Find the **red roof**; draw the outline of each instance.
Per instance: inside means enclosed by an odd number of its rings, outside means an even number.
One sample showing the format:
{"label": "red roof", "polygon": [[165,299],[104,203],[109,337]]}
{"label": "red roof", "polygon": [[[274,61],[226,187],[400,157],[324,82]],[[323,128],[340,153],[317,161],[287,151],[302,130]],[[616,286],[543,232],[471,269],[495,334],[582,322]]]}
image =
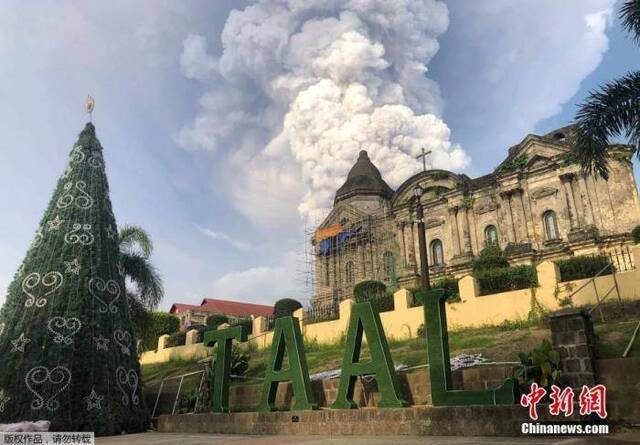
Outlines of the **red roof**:
{"label": "red roof", "polygon": [[273,312],[273,307],[271,306],[225,300],[213,299],[205,298],[202,302],[200,306],[194,305],[176,303],[171,306],[170,313],[178,313],[190,310],[195,311],[200,311],[218,314],[237,316],[239,317],[252,315],[257,316],[270,316]]}

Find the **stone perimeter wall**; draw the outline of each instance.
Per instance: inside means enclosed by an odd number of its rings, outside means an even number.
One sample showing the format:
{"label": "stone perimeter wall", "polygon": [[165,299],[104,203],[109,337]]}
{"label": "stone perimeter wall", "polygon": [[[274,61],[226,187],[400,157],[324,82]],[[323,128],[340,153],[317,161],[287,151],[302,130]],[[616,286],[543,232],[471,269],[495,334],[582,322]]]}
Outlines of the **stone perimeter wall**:
{"label": "stone perimeter wall", "polygon": [[[514,321],[527,319],[534,298],[546,310],[550,312],[560,309],[559,301],[589,281],[585,279],[559,283],[560,275],[556,264],[551,261],[544,261],[537,265],[537,272],[540,285],[533,290],[526,289],[482,296],[479,295],[479,285],[473,276],[467,275],[460,279],[459,284],[461,302],[447,304],[447,321],[449,330],[454,331],[461,328],[498,324],[506,320]],[[608,302],[617,299],[619,294],[622,298],[635,300],[640,299],[640,269],[636,268],[625,272],[616,273],[615,280],[611,275],[599,277],[572,297],[574,307],[597,303],[596,287],[601,298],[613,288],[608,297]],[[385,333],[388,338],[409,338],[417,336],[417,329],[424,323],[423,306],[411,307],[412,297],[407,290],[401,289],[394,294],[395,310],[380,313]],[[340,317],[336,320],[310,324],[304,323],[304,310],[300,309],[293,314],[300,320],[301,331],[307,341],[316,341],[321,344],[330,344],[340,339],[346,332],[352,305],[356,303],[351,298],[340,302],[339,313]],[[211,351],[201,343],[193,343],[188,334],[186,345],[170,348],[166,347],[168,336],[159,337],[157,351],[144,352],[141,357],[141,364],[160,363],[176,358],[186,359],[206,357]],[[260,348],[270,347],[273,333],[266,330],[267,320],[263,317],[258,317],[254,320],[252,333],[248,339]],[[640,244],[632,248],[634,259],[640,258]]]}

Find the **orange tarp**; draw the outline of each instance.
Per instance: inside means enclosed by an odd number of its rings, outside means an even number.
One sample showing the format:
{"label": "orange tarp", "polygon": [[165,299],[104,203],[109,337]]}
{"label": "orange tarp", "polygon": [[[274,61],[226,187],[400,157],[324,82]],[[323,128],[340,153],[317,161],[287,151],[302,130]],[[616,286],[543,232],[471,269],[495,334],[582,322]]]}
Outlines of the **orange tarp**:
{"label": "orange tarp", "polygon": [[335,236],[343,231],[343,227],[339,224],[335,224],[326,228],[316,230],[314,237],[314,242],[319,242],[327,238]]}

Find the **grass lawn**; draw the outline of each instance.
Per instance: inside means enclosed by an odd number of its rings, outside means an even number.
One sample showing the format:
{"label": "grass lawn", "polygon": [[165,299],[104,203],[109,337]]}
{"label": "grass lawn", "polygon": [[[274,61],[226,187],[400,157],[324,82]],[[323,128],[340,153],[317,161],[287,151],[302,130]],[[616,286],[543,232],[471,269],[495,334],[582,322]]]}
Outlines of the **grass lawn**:
{"label": "grass lawn", "polygon": [[[545,338],[550,339],[550,330],[542,323],[508,323],[503,325],[466,329],[449,333],[449,341],[451,356],[463,353],[480,353],[489,360],[494,362],[519,361],[518,353],[532,350]],[[604,323],[598,311],[593,314],[593,320],[598,339],[597,353],[600,358],[621,357],[640,317],[640,302],[626,303],[624,309],[619,308],[616,303],[611,303],[603,307]],[[314,373],[340,368],[344,353],[344,342],[328,345],[305,342],[306,356],[310,372]],[[389,345],[394,363],[410,366],[427,364],[426,342],[422,337],[402,340],[389,339]],[[196,360],[174,360],[169,362],[142,366],[143,380],[147,386],[158,384],[161,379],[202,369],[204,365]],[[266,348],[261,350],[253,349],[248,350],[250,358],[249,367],[246,375],[249,379],[243,382],[234,382],[234,384],[255,384],[264,373],[270,350]],[[637,340],[629,356],[640,357],[640,339]],[[369,355],[368,348],[364,345],[361,358],[366,359]],[[191,382],[185,385],[192,386]]]}

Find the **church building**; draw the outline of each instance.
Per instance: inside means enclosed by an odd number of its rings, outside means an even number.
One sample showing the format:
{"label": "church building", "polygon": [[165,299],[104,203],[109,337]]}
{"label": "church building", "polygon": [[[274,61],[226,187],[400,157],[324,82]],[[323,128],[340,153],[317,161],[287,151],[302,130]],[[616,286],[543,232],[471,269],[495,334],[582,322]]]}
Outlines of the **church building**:
{"label": "church building", "polygon": [[[570,125],[541,136],[531,134],[509,149],[507,157],[492,173],[476,178],[443,170],[425,170],[409,178],[395,190],[388,185],[365,151],[361,151],[345,182],[336,192],[333,209],[315,232],[313,239],[315,286],[312,304],[317,307],[335,303],[352,296],[354,284],[367,280],[381,280],[391,288],[420,286],[420,264],[416,215],[416,199],[423,204],[430,276],[432,283],[445,276],[460,277],[470,272],[473,258],[489,243],[497,243],[511,264],[529,264],[537,261],[604,252],[632,243],[631,232],[640,222],[640,204],[631,162],[632,148],[625,145],[611,145],[610,176],[608,181],[581,172],[580,166],[571,160]],[[423,190],[418,198],[417,187]]]}

